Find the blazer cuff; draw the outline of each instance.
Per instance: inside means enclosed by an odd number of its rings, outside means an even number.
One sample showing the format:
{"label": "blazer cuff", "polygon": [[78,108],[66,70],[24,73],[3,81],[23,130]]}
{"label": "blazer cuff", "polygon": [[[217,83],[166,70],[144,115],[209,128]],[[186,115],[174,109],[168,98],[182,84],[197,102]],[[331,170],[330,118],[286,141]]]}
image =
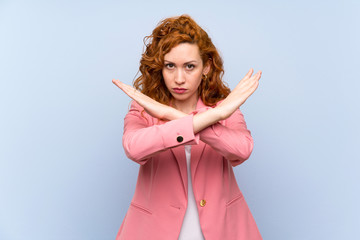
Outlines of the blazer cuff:
{"label": "blazer cuff", "polygon": [[161,128],[163,139],[163,141],[165,148],[171,148],[176,146],[185,144],[190,145],[195,145],[199,144],[200,138],[200,137],[199,133],[195,134],[194,135],[193,124],[193,114],[191,114],[186,116],[179,119],[173,120],[166,123],[166,128]]}

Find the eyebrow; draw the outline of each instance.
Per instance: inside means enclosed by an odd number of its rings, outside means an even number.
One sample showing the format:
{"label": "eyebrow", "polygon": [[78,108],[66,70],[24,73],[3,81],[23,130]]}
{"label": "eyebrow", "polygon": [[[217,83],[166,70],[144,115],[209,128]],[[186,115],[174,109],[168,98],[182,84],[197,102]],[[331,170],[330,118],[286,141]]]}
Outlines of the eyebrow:
{"label": "eyebrow", "polygon": [[[182,65],[186,65],[192,63],[197,63],[199,62],[195,60],[191,60],[191,61],[186,62]],[[164,60],[164,62],[170,63],[175,65],[177,64],[174,64],[174,62],[168,60]]]}

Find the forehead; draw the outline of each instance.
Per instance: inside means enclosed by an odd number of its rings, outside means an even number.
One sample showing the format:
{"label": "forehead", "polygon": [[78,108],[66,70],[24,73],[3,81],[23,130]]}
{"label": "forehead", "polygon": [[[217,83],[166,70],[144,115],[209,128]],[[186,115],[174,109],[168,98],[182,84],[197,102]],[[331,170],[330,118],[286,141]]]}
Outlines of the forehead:
{"label": "forehead", "polygon": [[178,62],[197,61],[201,60],[201,58],[198,45],[197,44],[187,43],[182,43],[174,47],[166,54],[165,53],[164,59],[165,61]]}

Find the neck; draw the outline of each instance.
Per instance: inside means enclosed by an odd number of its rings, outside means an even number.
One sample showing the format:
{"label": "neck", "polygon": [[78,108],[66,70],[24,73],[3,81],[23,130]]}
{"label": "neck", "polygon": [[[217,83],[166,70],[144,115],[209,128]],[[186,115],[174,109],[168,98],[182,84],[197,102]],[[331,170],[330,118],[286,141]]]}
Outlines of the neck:
{"label": "neck", "polygon": [[196,109],[198,98],[190,100],[186,101],[180,101],[174,100],[173,102],[174,108],[187,114],[191,113],[192,111],[196,110]]}

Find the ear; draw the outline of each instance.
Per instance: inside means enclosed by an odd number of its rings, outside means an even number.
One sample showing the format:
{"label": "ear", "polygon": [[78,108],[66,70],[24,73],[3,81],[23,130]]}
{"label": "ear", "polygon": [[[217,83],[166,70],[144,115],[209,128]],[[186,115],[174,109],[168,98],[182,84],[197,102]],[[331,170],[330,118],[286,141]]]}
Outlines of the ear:
{"label": "ear", "polygon": [[211,66],[211,59],[209,59],[205,64],[204,68],[203,69],[203,74],[206,75],[210,72]]}

